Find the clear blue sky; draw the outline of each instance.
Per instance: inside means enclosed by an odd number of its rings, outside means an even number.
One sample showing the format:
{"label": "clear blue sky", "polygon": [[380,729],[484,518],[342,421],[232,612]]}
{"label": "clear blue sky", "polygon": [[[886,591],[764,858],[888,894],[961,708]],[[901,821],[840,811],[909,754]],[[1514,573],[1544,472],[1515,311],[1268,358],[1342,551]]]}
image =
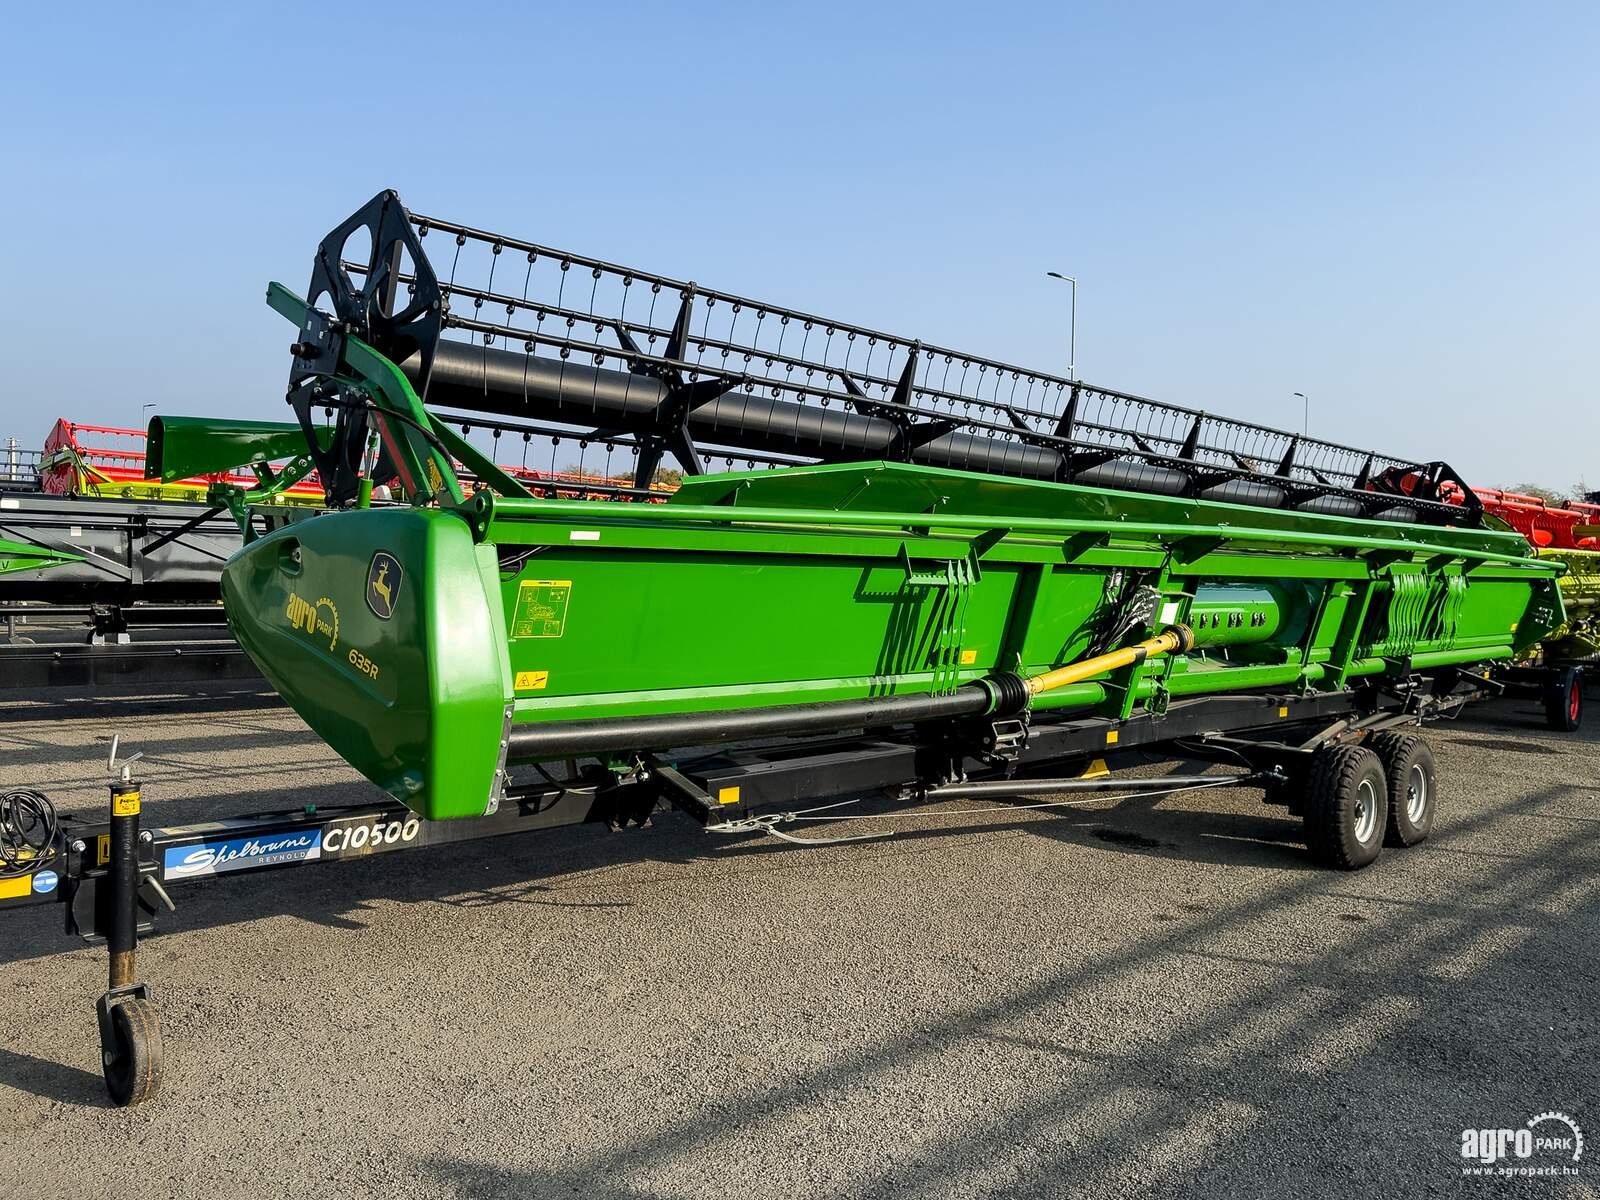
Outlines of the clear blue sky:
{"label": "clear blue sky", "polygon": [[383,186],[416,209],[1032,365],[1064,364],[1067,293],[1047,267],[1081,278],[1078,363],[1083,378],[1231,415],[1296,425],[1299,390],[1312,394],[1311,432],[1404,455],[1447,458],[1479,483],[1600,484],[1600,7],[1591,3],[1398,5],[762,4],[29,5],[8,11],[1,89],[0,430],[37,446],[54,416],[136,425],[144,403],[168,412],[281,418],[290,329],[261,302],[269,278],[303,289],[319,237]]}

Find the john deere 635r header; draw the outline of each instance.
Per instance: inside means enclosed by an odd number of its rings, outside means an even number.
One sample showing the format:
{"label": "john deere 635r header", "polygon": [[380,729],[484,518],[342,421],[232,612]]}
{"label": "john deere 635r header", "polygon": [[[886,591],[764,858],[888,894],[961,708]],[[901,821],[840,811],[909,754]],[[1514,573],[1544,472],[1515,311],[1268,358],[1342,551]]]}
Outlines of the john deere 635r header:
{"label": "john deere 635r header", "polygon": [[[227,566],[222,586],[233,631],[285,699],[360,772],[428,819],[481,816],[504,801],[517,763],[595,755],[622,773],[662,748],[894,727],[914,742],[1013,753],[1044,723],[1098,719],[1107,738],[1133,716],[1159,717],[1190,697],[1267,692],[1286,697],[1453,686],[1470,665],[1511,655],[1562,620],[1553,566],[1530,558],[1520,538],[1478,528],[1477,511],[1441,501],[1444,464],[1407,462],[1224,420],[410,213],[385,192],[334,231],[319,249],[307,302],[274,284],[268,302],[297,326],[288,400],[335,512],[253,539]],[[628,457],[635,488],[581,501],[534,495],[456,431],[487,424],[532,450]],[[152,461],[167,477],[237,466],[282,450],[283,429],[164,419],[151,430]],[[688,480],[665,504],[637,503],[669,451]],[[370,505],[371,486],[388,487],[404,504]],[[752,469],[705,475],[714,457]],[[476,255],[482,284],[457,283]]]}
{"label": "john deere 635r header", "polygon": [[[1490,686],[1479,667],[1512,656],[1563,622],[1557,563],[1533,558],[1520,536],[1486,529],[1471,491],[1442,463],[1397,459],[1232,421],[408,212],[384,192],[330,234],[318,251],[306,300],[274,283],[268,302],[294,324],[288,424],[158,417],[149,436],[151,473],[171,479],[254,467],[259,486],[212,489],[245,526],[246,545],[225,566],[222,591],[232,631],[289,705],[388,798],[351,810],[294,808],[225,823],[138,832],[137,782],[114,787],[106,868],[92,858],[98,828],[63,826],[23,871],[57,856],[75,927],[92,933],[109,919],[113,987],[100,1004],[108,1081],[123,1103],[149,1094],[152,1010],[133,982],[133,894],[145,876],[162,889],[189,879],[592,820],[627,826],[670,804],[722,833],[775,833],[873,795],[907,803],[988,796],[996,801],[1251,784],[1301,816],[1315,858],[1348,869],[1426,837],[1435,814],[1434,760],[1410,727]],[[279,516],[258,536],[251,507],[316,472],[332,513]],[[1155,755],[1235,768],[1129,779],[1102,771]],[[530,457],[577,472],[532,486],[496,465]],[[653,486],[669,454],[685,480],[669,497]]]}

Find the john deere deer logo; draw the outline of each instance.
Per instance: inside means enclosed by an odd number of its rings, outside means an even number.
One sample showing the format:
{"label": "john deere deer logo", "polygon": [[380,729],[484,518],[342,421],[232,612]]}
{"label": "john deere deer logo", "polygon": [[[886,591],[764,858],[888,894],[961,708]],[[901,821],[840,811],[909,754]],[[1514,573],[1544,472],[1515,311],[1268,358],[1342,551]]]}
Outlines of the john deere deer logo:
{"label": "john deere deer logo", "polygon": [[378,551],[374,555],[369,568],[366,597],[369,608],[380,618],[386,620],[393,616],[398,599],[403,576],[403,571],[397,559],[388,552]]}

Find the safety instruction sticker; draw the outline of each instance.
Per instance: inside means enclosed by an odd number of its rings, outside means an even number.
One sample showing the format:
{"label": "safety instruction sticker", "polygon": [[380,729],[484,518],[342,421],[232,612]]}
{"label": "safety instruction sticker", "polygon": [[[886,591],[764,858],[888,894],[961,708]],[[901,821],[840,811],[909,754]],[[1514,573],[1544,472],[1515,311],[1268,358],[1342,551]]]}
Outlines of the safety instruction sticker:
{"label": "safety instruction sticker", "polygon": [[572,586],[572,581],[522,581],[519,585],[510,634],[512,640],[528,638],[561,638],[563,633]]}

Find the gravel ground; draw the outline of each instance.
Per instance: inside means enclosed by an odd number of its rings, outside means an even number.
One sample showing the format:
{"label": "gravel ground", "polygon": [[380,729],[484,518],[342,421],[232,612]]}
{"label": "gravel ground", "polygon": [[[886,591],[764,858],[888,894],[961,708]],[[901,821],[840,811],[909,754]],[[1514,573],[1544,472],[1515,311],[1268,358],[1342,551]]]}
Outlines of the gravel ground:
{"label": "gravel ground", "polygon": [[[1596,946],[1600,944],[1600,734],[1549,735],[1529,706],[1505,702],[1433,731],[1445,804],[1433,840],[1350,876],[1310,868],[1291,818],[1242,790],[934,822],[889,817],[890,841],[814,849],[711,839],[675,815],[626,834],[587,828],[192,885],[140,960],[162,1010],[168,1059],[162,1095],[137,1111],[107,1108],[98,1071],[91,1002],[104,985],[104,955],[64,940],[55,906],[7,915],[0,941],[0,1144],[21,1182],[0,1184],[12,1196],[666,1197],[1491,1195],[1508,1181],[1462,1177],[1463,1127],[1517,1127],[1547,1109],[1572,1114],[1592,1139],[1576,1177],[1514,1181],[1508,1189],[1541,1196],[1593,1196],[1600,1177]],[[49,707],[0,719],[0,784],[45,787],[65,809],[103,804],[103,758],[113,730],[145,751],[146,822],[172,824],[216,814],[222,790],[229,810],[368,799],[372,793],[284,708],[239,699],[127,708]]]}

